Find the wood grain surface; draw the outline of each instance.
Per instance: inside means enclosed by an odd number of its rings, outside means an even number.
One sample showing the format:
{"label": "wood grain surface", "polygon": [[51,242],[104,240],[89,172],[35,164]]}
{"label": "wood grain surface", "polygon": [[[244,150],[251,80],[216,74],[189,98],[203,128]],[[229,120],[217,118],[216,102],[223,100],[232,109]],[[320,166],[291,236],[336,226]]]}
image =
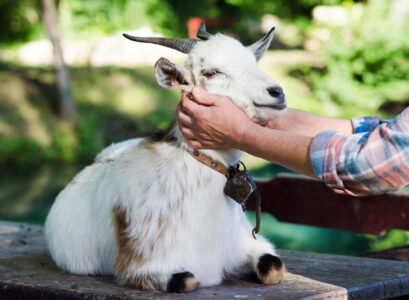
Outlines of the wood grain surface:
{"label": "wood grain surface", "polygon": [[409,295],[409,262],[403,262],[366,258],[352,257],[283,250],[279,251],[288,269],[285,280],[277,286],[263,286],[257,283],[239,280],[225,282],[215,287],[201,288],[190,294],[174,294],[140,291],[129,287],[119,286],[112,277],[71,275],[61,271],[54,263],[47,252],[42,226],[4,222],[0,222],[0,299],[145,299],[369,299],[374,300],[405,295]]}

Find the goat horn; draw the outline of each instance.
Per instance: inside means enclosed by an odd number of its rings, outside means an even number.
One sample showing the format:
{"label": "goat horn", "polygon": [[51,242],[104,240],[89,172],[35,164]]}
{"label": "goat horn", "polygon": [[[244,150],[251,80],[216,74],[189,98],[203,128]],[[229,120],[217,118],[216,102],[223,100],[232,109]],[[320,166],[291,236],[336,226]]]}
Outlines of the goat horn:
{"label": "goat horn", "polygon": [[208,40],[212,35],[206,31],[206,27],[204,22],[202,22],[197,33],[197,37],[202,40]]}
{"label": "goat horn", "polygon": [[186,54],[188,54],[192,49],[198,41],[199,40],[191,39],[173,39],[169,38],[151,37],[138,37],[129,35],[124,33],[123,36],[128,39],[133,41],[145,43],[150,43],[160,45],[174,49]]}

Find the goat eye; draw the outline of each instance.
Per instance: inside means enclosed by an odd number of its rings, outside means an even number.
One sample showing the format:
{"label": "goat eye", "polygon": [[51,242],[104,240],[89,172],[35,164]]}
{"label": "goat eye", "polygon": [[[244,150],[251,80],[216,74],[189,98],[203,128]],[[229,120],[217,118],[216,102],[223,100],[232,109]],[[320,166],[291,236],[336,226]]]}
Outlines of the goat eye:
{"label": "goat eye", "polygon": [[215,70],[204,70],[206,71],[202,71],[202,75],[209,79],[213,78],[218,72]]}

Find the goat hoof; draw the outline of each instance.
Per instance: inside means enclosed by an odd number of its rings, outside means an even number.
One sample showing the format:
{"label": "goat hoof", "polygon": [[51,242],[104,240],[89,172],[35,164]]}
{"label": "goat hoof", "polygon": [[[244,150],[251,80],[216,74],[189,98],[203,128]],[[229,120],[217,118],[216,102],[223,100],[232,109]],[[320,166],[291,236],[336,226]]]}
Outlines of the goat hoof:
{"label": "goat hoof", "polygon": [[257,266],[257,276],[263,285],[270,285],[277,284],[283,280],[285,271],[285,267],[282,261],[279,257],[269,254],[264,254],[259,258]]}
{"label": "goat hoof", "polygon": [[179,273],[174,273],[168,282],[167,286],[167,290],[168,292],[177,293],[187,293],[193,291],[199,287],[200,283],[200,281],[196,278],[195,278],[193,274],[189,272],[183,272]]}

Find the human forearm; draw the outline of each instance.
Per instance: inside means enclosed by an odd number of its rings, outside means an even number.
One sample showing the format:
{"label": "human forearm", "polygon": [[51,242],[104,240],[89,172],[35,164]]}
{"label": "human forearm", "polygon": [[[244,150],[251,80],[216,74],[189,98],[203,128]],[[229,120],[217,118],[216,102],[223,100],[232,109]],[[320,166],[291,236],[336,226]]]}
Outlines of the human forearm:
{"label": "human forearm", "polygon": [[240,149],[249,153],[263,158],[309,176],[315,176],[309,155],[309,149],[312,141],[312,137],[297,133],[263,127],[251,121],[246,114],[235,105],[228,98],[209,94],[196,88],[191,92],[198,103],[191,101],[187,94],[183,94],[181,103],[178,108],[178,117],[181,131],[191,146],[198,149],[207,148],[233,148]]}
{"label": "human forearm", "polygon": [[307,112],[301,110],[293,109],[288,109],[278,120],[270,121],[266,126],[273,129],[281,130],[298,134],[313,137],[320,132],[327,130],[334,130],[339,131],[347,135],[352,134],[353,130],[352,124],[350,120],[339,119],[320,116]]}
{"label": "human forearm", "polygon": [[263,158],[272,162],[286,167],[292,170],[312,177],[316,177],[309,155],[309,149],[312,141],[312,137],[305,136],[293,133],[267,128],[265,128],[253,123],[249,123],[243,127],[240,140],[237,140],[237,148],[256,156]]}

